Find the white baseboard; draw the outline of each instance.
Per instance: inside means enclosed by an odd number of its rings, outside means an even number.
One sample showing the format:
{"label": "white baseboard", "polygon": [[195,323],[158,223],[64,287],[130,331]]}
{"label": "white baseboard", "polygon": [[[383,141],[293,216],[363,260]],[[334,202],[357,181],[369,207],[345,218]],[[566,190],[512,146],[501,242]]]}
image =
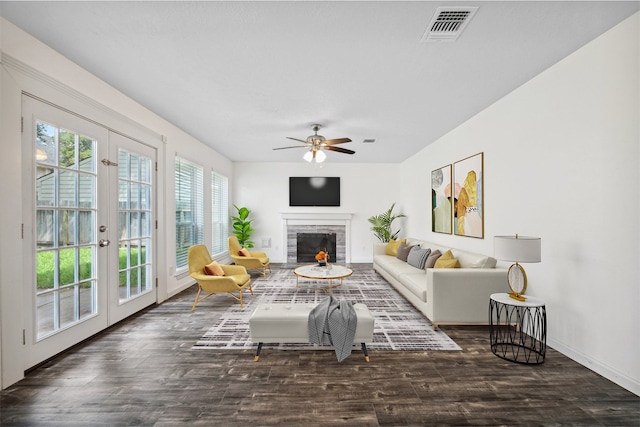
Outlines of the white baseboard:
{"label": "white baseboard", "polygon": [[635,394],[640,396],[640,382],[623,374],[601,362],[587,356],[554,340],[548,339],[547,343],[550,347],[589,369],[618,385]]}

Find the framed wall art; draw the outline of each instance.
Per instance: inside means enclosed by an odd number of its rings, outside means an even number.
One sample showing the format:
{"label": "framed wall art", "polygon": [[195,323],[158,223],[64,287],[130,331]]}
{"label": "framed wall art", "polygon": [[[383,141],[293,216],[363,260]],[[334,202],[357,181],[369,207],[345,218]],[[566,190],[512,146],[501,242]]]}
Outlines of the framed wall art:
{"label": "framed wall art", "polygon": [[453,210],[454,214],[454,218],[453,227],[455,235],[479,238],[484,238],[484,226],[483,207],[484,203],[483,172],[483,152],[477,154],[454,163],[453,168],[453,177],[455,197]]}
{"label": "framed wall art", "polygon": [[435,170],[431,172],[432,222],[432,232],[452,234],[452,199],[451,195],[452,181],[452,167],[450,164]]}

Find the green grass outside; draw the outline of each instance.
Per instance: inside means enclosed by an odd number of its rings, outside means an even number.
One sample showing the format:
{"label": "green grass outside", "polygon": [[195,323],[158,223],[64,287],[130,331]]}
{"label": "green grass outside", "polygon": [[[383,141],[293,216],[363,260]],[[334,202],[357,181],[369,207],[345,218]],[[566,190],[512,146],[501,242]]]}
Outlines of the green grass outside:
{"label": "green grass outside", "polygon": [[[37,289],[51,289],[54,285],[54,255],[55,251],[45,251],[37,253]],[[59,273],[61,286],[76,282],[74,269],[75,263],[75,249],[60,249],[60,271]],[[79,281],[88,280],[92,277],[92,254],[90,248],[79,248],[79,255],[78,275]],[[126,285],[126,280],[127,274],[131,274],[131,285],[137,284],[138,278],[138,272],[141,272],[141,281],[143,284],[146,279],[146,268],[142,267],[139,269],[135,269],[120,272],[119,282],[121,286]],[[130,255],[130,266],[134,267],[141,263],[146,263],[146,248],[140,248],[141,261],[138,261],[138,248],[131,248]],[[127,267],[127,249],[122,247],[119,251],[119,268],[123,269]]]}

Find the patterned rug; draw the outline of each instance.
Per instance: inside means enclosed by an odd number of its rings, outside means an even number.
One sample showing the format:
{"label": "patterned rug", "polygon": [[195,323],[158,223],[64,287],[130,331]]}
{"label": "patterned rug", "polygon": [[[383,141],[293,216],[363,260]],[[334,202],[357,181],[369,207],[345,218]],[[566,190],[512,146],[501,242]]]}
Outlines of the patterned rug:
{"label": "patterned rug", "polygon": [[[370,350],[460,350],[462,349],[441,330],[434,331],[431,322],[418,311],[400,294],[380,276],[374,272],[370,264],[365,267],[354,267],[352,276],[345,278],[342,285],[333,289],[333,295],[336,299],[362,303],[366,304],[375,320],[373,342],[366,345]],[[327,286],[326,281],[311,281],[300,278],[300,286],[309,284],[310,288],[297,288],[293,268],[275,268],[266,278],[253,276],[252,281],[254,296],[245,291],[243,298],[244,307],[242,310],[237,302],[232,304],[221,317],[192,348],[201,349],[255,350],[257,343],[251,343],[248,319],[259,303],[318,303],[328,295],[320,288]],[[332,346],[320,346],[309,343],[290,344],[264,343],[263,349],[297,350],[318,349],[332,350]]]}

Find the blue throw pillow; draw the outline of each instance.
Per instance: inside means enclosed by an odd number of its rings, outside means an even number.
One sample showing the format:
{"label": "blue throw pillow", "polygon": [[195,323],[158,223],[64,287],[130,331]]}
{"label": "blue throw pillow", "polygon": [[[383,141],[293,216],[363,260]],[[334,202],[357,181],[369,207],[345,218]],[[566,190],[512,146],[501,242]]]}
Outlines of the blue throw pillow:
{"label": "blue throw pillow", "polygon": [[412,266],[420,269],[424,269],[425,263],[428,257],[431,252],[431,248],[423,249],[418,246],[414,246],[410,251],[407,258],[407,263]]}

